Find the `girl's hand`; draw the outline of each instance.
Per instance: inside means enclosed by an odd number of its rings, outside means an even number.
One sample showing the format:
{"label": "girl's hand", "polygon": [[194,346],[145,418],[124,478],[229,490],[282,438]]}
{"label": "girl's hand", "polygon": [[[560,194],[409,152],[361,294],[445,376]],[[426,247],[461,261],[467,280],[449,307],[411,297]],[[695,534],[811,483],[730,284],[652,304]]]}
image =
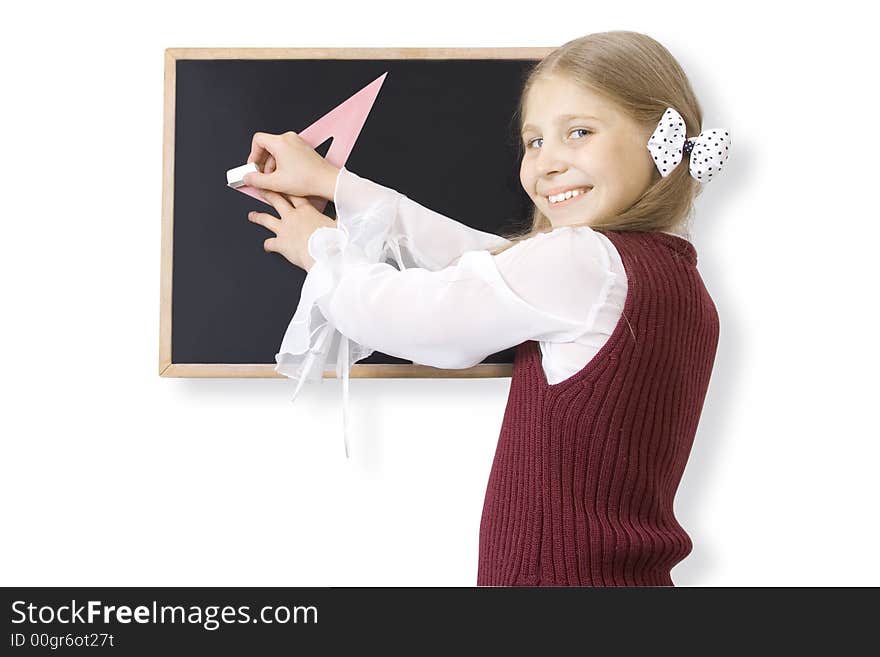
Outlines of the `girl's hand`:
{"label": "girl's hand", "polygon": [[294,196],[288,197],[270,190],[262,190],[263,195],[279,213],[280,219],[268,213],[249,212],[248,219],[269,229],[277,236],[264,240],[264,251],[269,252],[278,252],[294,265],[308,271],[315,262],[308,252],[308,239],[314,231],[321,227],[335,227],[337,222],[316,210],[312,203],[305,198]]}
{"label": "girl's hand", "polygon": [[246,185],[299,197],[316,196],[332,201],[335,189],[336,176],[340,170],[319,154],[295,132],[290,131],[279,135],[259,132],[254,134],[251,151],[246,163],[256,163],[259,171],[246,174],[243,180]]}

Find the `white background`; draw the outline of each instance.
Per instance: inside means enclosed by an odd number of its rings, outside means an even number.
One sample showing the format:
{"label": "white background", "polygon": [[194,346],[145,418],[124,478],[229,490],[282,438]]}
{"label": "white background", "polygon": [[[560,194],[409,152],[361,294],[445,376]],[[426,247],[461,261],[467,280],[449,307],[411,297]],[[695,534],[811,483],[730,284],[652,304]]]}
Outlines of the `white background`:
{"label": "white background", "polygon": [[[671,572],[676,586],[880,585],[876,502],[878,498],[877,202],[878,144],[875,37],[858,3],[811,4],[508,2],[381,3],[211,2],[96,3],[18,3],[2,20],[3,124],[3,433],[0,463],[0,585],[473,586],[477,577],[478,520],[511,379],[351,379],[353,460],[344,457],[340,381],[328,378],[290,403],[295,383],[287,379],[165,379],[158,376],[164,48],[172,47],[448,47],[555,46],[587,33],[615,29],[643,31],[665,44],[686,70],[704,109],[704,127],[731,131],[731,158],[698,202],[695,236],[700,271],[721,315],[720,345],[696,440],[675,503],[676,517],[693,539],[694,551]],[[262,249],[263,230],[255,226],[252,249]]]}

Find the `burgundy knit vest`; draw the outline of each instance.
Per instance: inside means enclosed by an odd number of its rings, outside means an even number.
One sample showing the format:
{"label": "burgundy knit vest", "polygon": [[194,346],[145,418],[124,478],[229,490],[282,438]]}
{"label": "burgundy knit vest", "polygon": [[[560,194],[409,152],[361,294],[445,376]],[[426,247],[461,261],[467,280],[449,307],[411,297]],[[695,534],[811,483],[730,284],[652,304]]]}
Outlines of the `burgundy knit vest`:
{"label": "burgundy knit vest", "polygon": [[692,551],[692,540],[674,518],[673,501],[692,446],[714,362],[719,333],[718,314],[698,272],[696,248],[685,239],[661,232],[603,231],[620,253],[627,276],[628,288],[623,313],[610,338],[584,368],[558,384],[547,384],[538,343],[531,340],[517,346],[509,395],[485,496],[479,535],[478,586],[674,586],[669,571]]}

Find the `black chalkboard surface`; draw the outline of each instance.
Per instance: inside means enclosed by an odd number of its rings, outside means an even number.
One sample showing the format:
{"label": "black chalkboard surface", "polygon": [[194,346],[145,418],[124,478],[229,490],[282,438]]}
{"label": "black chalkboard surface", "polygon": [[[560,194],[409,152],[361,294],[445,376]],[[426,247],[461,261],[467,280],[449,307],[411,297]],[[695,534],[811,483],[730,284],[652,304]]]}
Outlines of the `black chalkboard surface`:
{"label": "black chalkboard surface", "polygon": [[[296,307],[306,273],[275,253],[265,253],[262,242],[273,234],[246,219],[250,210],[275,213],[271,207],[226,186],[225,171],[246,162],[254,132],[300,132],[385,72],[387,76],[345,166],[353,172],[401,192],[418,203],[480,230],[506,235],[529,224],[530,200],[520,186],[516,110],[522,83],[529,69],[551,49],[193,49],[166,49],[161,312],[160,323],[160,376],[276,376],[274,356]],[[422,366],[377,351],[351,368],[351,376],[509,376],[514,348],[487,357],[483,364],[464,370],[443,370]],[[328,139],[316,149],[324,156],[332,142]],[[324,213],[335,218],[331,202]]]}

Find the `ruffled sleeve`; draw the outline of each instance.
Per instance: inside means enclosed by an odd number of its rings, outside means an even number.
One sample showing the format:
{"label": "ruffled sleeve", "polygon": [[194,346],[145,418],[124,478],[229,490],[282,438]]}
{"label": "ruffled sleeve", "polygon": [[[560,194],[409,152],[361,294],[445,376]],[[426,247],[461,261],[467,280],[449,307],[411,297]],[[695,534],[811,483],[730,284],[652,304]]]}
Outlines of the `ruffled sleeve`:
{"label": "ruffled sleeve", "polygon": [[472,228],[416,203],[404,195],[341,167],[334,192],[337,220],[337,228],[320,228],[310,237],[308,249],[315,262],[306,277],[298,306],[283,338],[277,354],[275,371],[297,381],[293,402],[306,382],[323,382],[324,373],[334,369],[343,386],[344,431],[346,456],[349,455],[348,426],[348,386],[350,365],[371,355],[375,349],[351,340],[340,332],[321,311],[318,302],[332,290],[339,272],[355,263],[381,263],[392,260],[400,270],[415,266],[438,271],[467,251],[492,248],[509,243],[506,238]]}
{"label": "ruffled sleeve", "polygon": [[367,199],[363,199],[356,212],[337,212],[337,224],[336,228],[322,227],[313,232],[308,241],[308,250],[315,262],[307,274],[296,311],[284,335],[277,354],[275,371],[298,381],[292,400],[294,402],[306,381],[322,383],[324,373],[333,367],[343,386],[344,433],[345,453],[349,456],[348,424],[349,372],[352,364],[371,355],[375,350],[366,345],[352,342],[335,327],[323,313],[318,303],[320,299],[332,292],[340,272],[355,264],[383,262],[387,249],[387,239],[395,216],[400,195],[390,189],[388,194],[373,194]]}
{"label": "ruffled sleeve", "polygon": [[[417,203],[405,195],[366,178],[361,177],[343,167],[338,176],[334,200],[338,216],[346,225],[361,224],[362,218],[375,216],[369,211],[379,204],[396,208],[385,233],[386,255],[396,263],[398,269],[417,267],[435,271],[446,267],[467,251],[488,250],[509,244],[509,240],[501,236],[473,228]],[[355,236],[355,243],[362,243],[359,236]]]}

